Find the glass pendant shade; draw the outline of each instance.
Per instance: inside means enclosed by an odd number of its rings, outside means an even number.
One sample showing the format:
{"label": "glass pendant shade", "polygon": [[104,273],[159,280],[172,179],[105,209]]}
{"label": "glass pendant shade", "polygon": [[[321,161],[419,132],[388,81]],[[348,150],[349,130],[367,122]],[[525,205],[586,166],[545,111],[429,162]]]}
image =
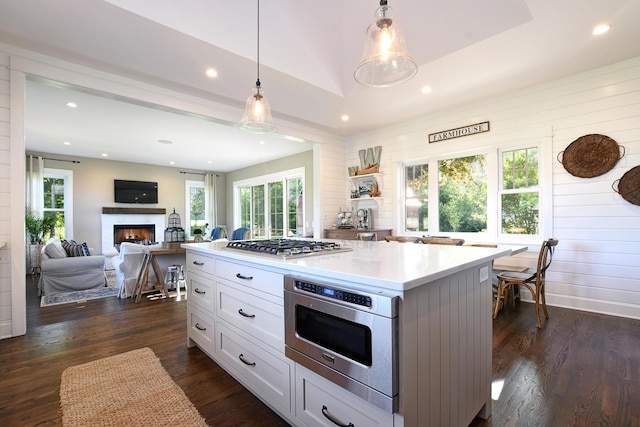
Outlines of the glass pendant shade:
{"label": "glass pendant shade", "polygon": [[238,126],[243,130],[254,133],[262,134],[263,133],[271,133],[276,131],[276,127],[272,117],[268,100],[264,96],[264,92],[258,79],[253,90],[253,94],[247,99],[243,116]]}
{"label": "glass pendant shade", "polygon": [[364,51],[361,61],[354,71],[354,77],[357,82],[363,85],[373,87],[387,87],[404,82],[412,78],[418,71],[418,65],[408,52],[402,30],[396,19],[392,19],[392,10],[386,5],[386,1],[381,1],[381,6],[375,11],[375,20],[367,29]]}

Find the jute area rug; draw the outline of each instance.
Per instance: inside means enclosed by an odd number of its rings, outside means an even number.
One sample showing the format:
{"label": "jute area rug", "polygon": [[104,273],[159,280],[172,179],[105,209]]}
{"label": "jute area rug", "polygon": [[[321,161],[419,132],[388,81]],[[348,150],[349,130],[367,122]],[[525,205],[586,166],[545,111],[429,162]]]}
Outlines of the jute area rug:
{"label": "jute area rug", "polygon": [[178,385],[174,383],[151,349],[143,348],[67,368],[62,374],[60,392],[62,412],[62,423],[64,427],[111,426],[135,426],[207,427],[206,422]]}

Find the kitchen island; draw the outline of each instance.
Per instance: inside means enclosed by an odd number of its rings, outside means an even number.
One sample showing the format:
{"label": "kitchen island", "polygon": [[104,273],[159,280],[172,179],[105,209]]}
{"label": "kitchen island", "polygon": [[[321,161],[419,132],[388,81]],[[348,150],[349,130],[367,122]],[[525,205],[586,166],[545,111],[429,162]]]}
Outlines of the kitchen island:
{"label": "kitchen island", "polygon": [[[510,254],[510,248],[465,247],[353,241],[341,241],[341,245],[353,247],[352,251],[286,259],[282,257],[228,249],[225,242],[209,242],[182,245],[187,250],[188,310],[188,346],[197,345],[248,389],[293,425],[324,426],[344,425],[365,426],[467,426],[475,416],[488,417],[491,410],[491,260]],[[390,407],[358,392],[353,393],[338,385],[340,381],[306,367],[285,356],[285,302],[283,284],[286,276],[301,278],[308,282],[339,284],[341,288],[399,300],[396,333],[397,394]]]}

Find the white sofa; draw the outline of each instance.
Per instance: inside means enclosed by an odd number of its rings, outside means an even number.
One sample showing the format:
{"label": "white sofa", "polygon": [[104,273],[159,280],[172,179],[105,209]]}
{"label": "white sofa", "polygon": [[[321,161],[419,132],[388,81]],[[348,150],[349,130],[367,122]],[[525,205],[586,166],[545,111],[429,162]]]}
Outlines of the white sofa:
{"label": "white sofa", "polygon": [[[111,259],[111,263],[114,268],[116,275],[116,282],[115,287],[119,290],[118,297],[123,298],[131,297],[137,280],[138,275],[143,259],[144,249],[142,245],[123,241],[120,245],[120,250],[119,254]],[[151,284],[155,283],[155,274],[151,268],[148,277],[148,283]]]}
{"label": "white sofa", "polygon": [[104,272],[104,255],[78,256],[68,256],[64,249],[63,249],[59,240],[55,239],[42,247],[41,258],[41,274],[38,284],[39,294],[44,295],[98,288],[106,286],[106,280]]}

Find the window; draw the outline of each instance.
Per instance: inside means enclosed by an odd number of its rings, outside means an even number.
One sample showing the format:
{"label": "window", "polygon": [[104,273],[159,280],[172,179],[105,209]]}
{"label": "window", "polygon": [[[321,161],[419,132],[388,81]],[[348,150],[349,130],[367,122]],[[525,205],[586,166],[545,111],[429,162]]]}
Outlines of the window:
{"label": "window", "polygon": [[[539,145],[522,148],[431,160],[420,164],[405,165],[403,170],[404,180],[404,231],[434,235],[458,233],[484,233],[492,239],[513,234],[538,237],[540,233],[539,206],[542,197],[540,184]],[[489,176],[487,164],[495,165],[496,174]]]}
{"label": "window", "polygon": [[[62,240],[73,237],[72,216],[72,184],[73,171],[69,170],[49,169],[45,167],[43,181],[43,218],[55,217],[54,226],[51,237],[56,237]],[[51,236],[44,236],[46,241]]]}
{"label": "window", "polygon": [[205,227],[207,220],[205,183],[202,181],[191,181],[187,180],[186,182],[187,208],[187,221],[185,229],[187,236],[192,237],[195,229],[201,229],[203,236],[206,232]]}
{"label": "window", "polygon": [[421,165],[405,166],[405,230],[410,231],[428,231],[428,165]]}
{"label": "window", "polygon": [[[485,231],[487,226],[487,183],[484,154],[471,156],[445,159],[429,164],[411,165],[405,167],[405,231],[431,232],[432,235],[441,232],[476,232]],[[436,171],[438,179],[434,188],[429,188],[429,167]],[[439,214],[430,221],[429,214],[431,204],[431,211]]]}
{"label": "window", "polygon": [[233,203],[236,207],[236,222],[239,226],[250,228],[252,238],[256,239],[283,238],[293,236],[300,236],[304,234],[304,214],[303,180],[304,168],[294,170],[262,177],[258,177],[245,181],[234,183],[236,199]]}
{"label": "window", "polygon": [[506,151],[502,151],[500,190],[501,234],[521,234],[536,235],[539,231],[539,202],[540,196],[539,181],[538,150],[537,146],[528,148]]}
{"label": "window", "polygon": [[487,227],[487,179],[485,167],[486,161],[484,154],[443,160],[438,162],[439,178],[438,198],[439,206],[439,232],[485,232]]}

